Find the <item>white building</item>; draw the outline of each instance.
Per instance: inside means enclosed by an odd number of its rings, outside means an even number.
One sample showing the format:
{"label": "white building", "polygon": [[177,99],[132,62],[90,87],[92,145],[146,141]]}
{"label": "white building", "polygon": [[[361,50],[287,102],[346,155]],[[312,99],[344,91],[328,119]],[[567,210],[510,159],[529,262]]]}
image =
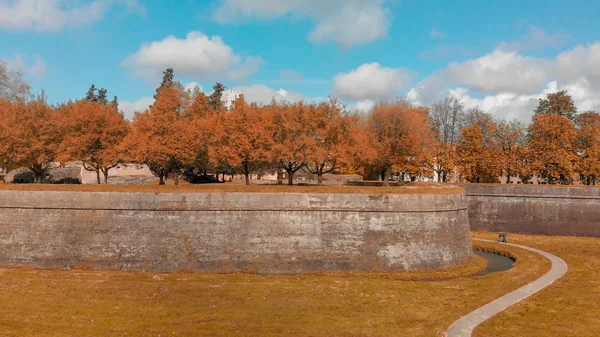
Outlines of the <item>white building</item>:
{"label": "white building", "polygon": [[223,91],[221,99],[227,108],[228,110],[231,106],[235,101],[241,94],[241,92],[232,90],[230,89],[226,89],[228,90]]}

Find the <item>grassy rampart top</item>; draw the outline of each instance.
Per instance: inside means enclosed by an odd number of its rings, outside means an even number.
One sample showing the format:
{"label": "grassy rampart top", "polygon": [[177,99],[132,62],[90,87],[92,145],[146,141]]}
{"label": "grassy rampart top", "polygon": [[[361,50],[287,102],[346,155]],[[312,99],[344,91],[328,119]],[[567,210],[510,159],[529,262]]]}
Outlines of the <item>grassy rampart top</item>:
{"label": "grassy rampart top", "polygon": [[424,183],[416,183],[405,186],[386,187],[376,186],[304,186],[270,185],[259,184],[248,186],[236,183],[224,183],[220,184],[200,184],[196,185],[186,184],[177,186],[171,185],[160,186],[156,184],[136,185],[64,185],[42,184],[0,184],[0,190],[56,191],[91,192],[139,192],[162,193],[176,193],[180,192],[191,193],[253,192],[264,193],[318,193],[341,194],[455,194],[464,193],[464,189],[455,185]]}

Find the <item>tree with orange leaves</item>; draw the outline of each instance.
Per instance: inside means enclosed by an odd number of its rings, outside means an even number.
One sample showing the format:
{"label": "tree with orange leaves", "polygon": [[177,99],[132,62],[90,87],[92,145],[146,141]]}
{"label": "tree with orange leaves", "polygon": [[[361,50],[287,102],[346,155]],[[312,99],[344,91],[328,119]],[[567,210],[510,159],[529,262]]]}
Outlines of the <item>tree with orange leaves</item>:
{"label": "tree with orange leaves", "polygon": [[500,167],[500,164],[495,155],[495,151],[490,140],[486,141],[480,126],[476,125],[464,127],[461,131],[461,139],[457,146],[456,150],[459,164],[459,171],[462,177],[466,180],[473,183],[490,182],[497,182],[497,178]]}
{"label": "tree with orange leaves", "polygon": [[369,116],[368,127],[375,141],[374,146],[377,152],[377,158],[374,165],[380,167],[384,173],[384,186],[389,186],[389,177],[392,171],[403,172],[414,171],[415,166],[420,162],[428,148],[434,144],[433,132],[429,125],[427,118],[428,109],[420,107],[414,107],[406,101],[398,101],[391,103],[384,102],[377,104]]}
{"label": "tree with orange leaves", "polygon": [[131,132],[124,142],[125,150],[131,160],[147,164],[150,169],[159,179],[159,184],[163,185],[169,173],[175,173],[175,184],[178,185],[179,179],[189,165],[192,165],[197,157],[199,136],[197,137],[194,120],[189,118],[185,114],[182,90],[181,85],[164,80],[156,95],[156,101],[149,110],[136,115],[131,126]]}
{"label": "tree with orange leaves", "polygon": [[597,176],[600,176],[600,114],[593,111],[587,111],[577,116],[576,118],[577,134],[578,132],[576,150],[578,158],[576,167],[581,176],[583,182],[588,185],[596,185]]}
{"label": "tree with orange leaves", "polygon": [[39,183],[58,156],[59,146],[62,139],[62,134],[57,111],[48,106],[43,95],[28,103],[18,100],[13,102],[3,101],[0,106],[3,121],[0,136],[1,150],[4,154],[5,165],[11,167],[18,167],[23,166],[29,168],[35,175],[35,181]]}
{"label": "tree with orange leaves", "polygon": [[129,130],[129,124],[117,110],[114,106],[86,100],[82,100],[75,102],[69,103],[60,108],[60,112],[65,134],[61,144],[61,160],[67,160],[82,161],[85,170],[96,172],[97,184],[101,184],[101,175],[103,175],[105,184],[107,184],[110,169],[114,168],[122,160],[121,145]]}
{"label": "tree with orange leaves", "polygon": [[525,147],[525,134],[523,125],[517,121],[509,122],[503,121],[496,124],[493,136],[497,151],[496,156],[499,163],[501,172],[506,176],[506,182],[509,183],[511,176],[518,176],[522,178],[528,176],[525,159],[526,158]]}
{"label": "tree with orange leaves", "polygon": [[341,104],[335,99],[330,99],[330,102],[322,103],[308,110],[309,115],[308,120],[309,150],[306,157],[306,164],[304,169],[312,174],[316,174],[318,178],[318,185],[322,184],[324,174],[332,172],[341,167],[348,165],[351,159],[352,154],[352,150],[355,144],[352,135],[353,128],[358,122],[358,118],[355,116],[344,115]]}
{"label": "tree with orange leaves", "polygon": [[271,152],[271,162],[280,170],[287,172],[288,185],[293,185],[293,175],[305,166],[308,152],[313,148],[313,139],[311,139],[309,134],[311,126],[311,110],[315,110],[315,106],[301,102],[293,104],[279,104],[273,101],[270,105],[264,108],[266,117],[270,117],[267,127],[273,140],[273,146]]}
{"label": "tree with orange leaves", "polygon": [[228,112],[217,115],[214,134],[212,144],[210,148],[211,157],[215,162],[228,163],[245,176],[245,181],[246,185],[250,185],[250,175],[258,169],[267,165],[271,158],[271,152],[273,145],[273,139],[271,135],[267,124],[269,120],[265,114],[263,109],[259,109],[255,104],[248,104],[245,100],[243,95],[240,95]]}
{"label": "tree with orange leaves", "polygon": [[540,177],[547,179],[549,184],[553,184],[557,181],[563,184],[571,183],[576,161],[575,146],[577,134],[573,123],[566,114],[538,114],[533,117],[533,122],[529,127],[528,143],[531,159],[531,167],[533,172]]}

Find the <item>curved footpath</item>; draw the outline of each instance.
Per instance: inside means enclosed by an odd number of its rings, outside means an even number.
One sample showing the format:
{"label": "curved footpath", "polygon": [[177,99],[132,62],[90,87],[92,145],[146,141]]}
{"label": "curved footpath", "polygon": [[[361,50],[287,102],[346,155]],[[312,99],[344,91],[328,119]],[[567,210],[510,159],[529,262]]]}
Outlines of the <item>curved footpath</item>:
{"label": "curved footpath", "polygon": [[[546,252],[533,248],[516,244],[504,243],[504,244],[521,248],[543,255],[551,261],[552,265],[551,270],[543,276],[528,284],[495,300],[464,316],[452,324],[449,328],[447,333],[447,337],[468,337],[472,335],[474,328],[491,317],[499,313],[515,303],[517,303],[548,286],[565,274],[567,270],[567,265],[561,258]],[[491,240],[477,239],[473,238],[473,240],[492,242],[496,242]]]}

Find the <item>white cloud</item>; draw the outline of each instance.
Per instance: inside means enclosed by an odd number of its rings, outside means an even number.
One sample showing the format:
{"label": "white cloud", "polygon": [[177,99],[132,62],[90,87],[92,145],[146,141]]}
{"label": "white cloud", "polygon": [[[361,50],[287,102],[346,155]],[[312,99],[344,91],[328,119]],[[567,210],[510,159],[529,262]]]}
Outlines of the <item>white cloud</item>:
{"label": "white cloud", "polygon": [[372,100],[360,100],[351,105],[350,108],[351,111],[360,111],[366,113],[370,112],[373,108],[375,106],[376,102]]}
{"label": "white cloud", "polygon": [[579,45],[571,50],[563,52],[557,56],[555,65],[558,78],[564,81],[573,80],[577,80],[583,78],[587,78],[594,82],[592,85],[600,85],[600,42],[598,42],[585,46]]}
{"label": "white cloud", "polygon": [[366,63],[348,73],[338,73],[334,78],[334,93],[344,99],[361,100],[371,99],[369,100],[386,99],[391,98],[397,91],[407,84],[414,74],[404,68],[391,68],[383,67],[377,63]]}
{"label": "white cloud", "polygon": [[251,86],[237,86],[232,88],[233,91],[237,91],[243,94],[247,102],[255,102],[259,104],[268,104],[274,99],[278,101],[296,102],[304,99],[300,93],[292,93],[280,88],[279,90],[275,90],[264,85],[260,84],[256,84]]}
{"label": "white cloud", "polygon": [[520,55],[515,52],[506,52],[499,50],[495,51],[482,57],[461,63],[454,62],[449,64],[448,69],[449,75],[459,84],[468,85],[477,90],[488,93],[499,92],[512,92],[524,94],[530,94],[536,92],[546,83],[549,73],[550,62],[547,60]]}
{"label": "white cloud", "polygon": [[527,57],[516,53],[497,50],[480,58],[461,63],[450,64],[448,68],[428,76],[409,91],[408,97],[413,103],[427,105],[451,95],[464,102],[466,107],[478,107],[503,119],[515,119],[528,123],[540,98],[545,98],[548,93],[567,90],[574,100],[579,111],[593,110],[600,111],[600,42],[591,44],[577,46],[570,50],[561,53],[552,59]]}
{"label": "white cloud", "polygon": [[128,11],[142,12],[145,9],[135,0],[99,0],[83,3],[79,1],[63,0],[0,0],[0,28],[11,30],[32,30],[40,32],[58,32],[62,30],[66,27],[79,27],[93,24],[103,20],[107,12],[112,8],[118,5],[125,6]]}
{"label": "white cloud", "polygon": [[345,48],[368,43],[386,37],[390,24],[389,10],[384,6],[384,0],[328,0],[324,1],[306,0],[283,1],[279,0],[222,0],[221,5],[213,12],[213,18],[220,23],[238,23],[245,20],[266,20],[289,16],[297,18],[308,18],[314,22],[315,26],[309,35],[309,41],[316,43],[332,41]]}
{"label": "white cloud", "polygon": [[186,90],[193,91],[195,87],[198,87],[201,92],[203,92],[203,88],[199,83],[195,82],[192,81],[185,85],[184,88]]}
{"label": "white cloud", "polygon": [[153,97],[143,97],[134,102],[127,101],[123,101],[119,102],[119,108],[123,113],[126,119],[132,120],[136,112],[143,112],[148,109],[150,105],[152,105],[155,101]]}
{"label": "white cloud", "polygon": [[15,53],[12,58],[4,59],[9,69],[21,71],[23,75],[38,78],[44,77],[48,72],[49,68],[45,61],[41,56],[37,55],[31,57],[21,54]]}
{"label": "white cloud", "polygon": [[159,77],[161,72],[167,68],[174,68],[176,75],[187,76],[198,78],[244,78],[258,71],[264,63],[260,57],[243,57],[233,52],[232,48],[223,42],[219,36],[210,37],[200,32],[192,31],[185,38],[181,39],[173,36],[169,36],[160,41],[143,44],[137,52],[129,56],[122,62],[122,66],[131,69],[134,75],[154,81]]}

